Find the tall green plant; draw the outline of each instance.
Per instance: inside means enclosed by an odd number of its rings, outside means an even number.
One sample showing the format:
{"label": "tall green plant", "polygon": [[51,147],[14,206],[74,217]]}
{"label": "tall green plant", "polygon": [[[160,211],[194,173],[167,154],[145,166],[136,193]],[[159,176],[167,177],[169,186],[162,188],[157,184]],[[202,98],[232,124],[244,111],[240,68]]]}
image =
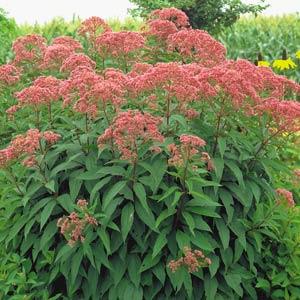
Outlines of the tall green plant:
{"label": "tall green plant", "polygon": [[[22,64],[23,70],[17,84],[11,79],[11,86],[5,85],[6,93],[20,90],[11,101],[11,119],[7,121],[18,134],[13,134],[11,141],[0,153],[2,184],[0,234],[1,249],[5,251],[1,297],[8,300],[18,293],[21,297],[27,292],[38,297],[66,299],[257,299],[282,296],[283,287],[287,296],[296,297],[299,288],[298,275],[299,255],[298,251],[299,212],[292,195],[281,182],[274,181],[274,173],[290,174],[290,169],[280,160],[283,147],[299,129],[300,108],[298,102],[292,100],[300,89],[296,83],[243,60],[226,61],[224,47],[205,32],[180,29],[168,40],[154,31],[147,34],[111,32],[102,19],[92,17],[80,26],[81,39],[88,47],[82,49],[74,39],[60,39],[68,56],[60,61],[54,56],[54,64],[46,64],[41,50],[47,52],[46,41],[39,36],[19,38],[18,45],[35,45],[34,57],[24,54],[23,47],[16,49],[16,65]],[[17,286],[9,282],[7,278],[18,280]],[[72,52],[69,47],[75,44],[77,49]],[[187,37],[190,43],[180,42]]]}

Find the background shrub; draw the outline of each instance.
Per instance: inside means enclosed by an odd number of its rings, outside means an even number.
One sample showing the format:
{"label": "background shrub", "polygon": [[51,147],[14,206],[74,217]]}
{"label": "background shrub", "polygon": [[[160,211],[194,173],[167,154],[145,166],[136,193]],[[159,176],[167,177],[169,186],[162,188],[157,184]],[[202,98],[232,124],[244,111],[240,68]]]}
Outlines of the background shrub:
{"label": "background shrub", "polygon": [[222,31],[226,27],[230,26],[236,22],[242,14],[248,13],[252,13],[256,14],[264,10],[268,6],[263,4],[263,0],[258,5],[246,4],[239,0],[197,0],[183,1],[181,0],[177,1],[159,0],[154,1],[144,0],[130,0],[138,7],[131,10],[134,15],[140,15],[145,16],[153,10],[168,7],[175,7],[184,11],[188,16],[191,24],[193,28],[198,28],[206,30],[213,34]]}

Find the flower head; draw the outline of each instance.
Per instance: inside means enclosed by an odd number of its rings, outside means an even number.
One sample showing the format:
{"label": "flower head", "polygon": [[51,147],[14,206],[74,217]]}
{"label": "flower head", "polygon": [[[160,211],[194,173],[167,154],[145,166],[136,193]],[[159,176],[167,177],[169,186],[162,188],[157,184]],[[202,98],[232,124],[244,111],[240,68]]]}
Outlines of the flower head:
{"label": "flower head", "polygon": [[17,38],[13,44],[12,48],[14,53],[15,53],[14,63],[18,65],[24,64],[30,62],[28,63],[38,64],[42,61],[46,47],[46,39],[43,37],[39,35],[33,34],[29,34],[31,35],[28,35]]}
{"label": "flower head", "polygon": [[53,45],[46,47],[43,63],[41,64],[41,68],[46,69],[50,69],[59,70],[61,67],[63,62],[73,53],[74,53],[74,50],[68,47],[63,45],[57,44],[58,45]]}
{"label": "flower head", "polygon": [[211,264],[211,260],[205,256],[201,250],[192,250],[188,247],[184,247],[183,251],[185,255],[177,260],[171,260],[168,265],[168,266],[174,274],[179,268],[183,266],[187,267],[189,273],[197,272],[199,268],[203,267],[207,267]]}
{"label": "flower head", "polygon": [[178,30],[175,24],[172,22],[165,20],[155,19],[157,20],[152,20],[147,23],[148,29],[146,33],[148,35],[152,35],[156,37],[160,40],[165,41],[168,37],[168,36],[177,32]]}
{"label": "flower head", "polygon": [[290,207],[294,207],[295,205],[294,199],[293,198],[293,194],[289,191],[285,189],[281,188],[278,188],[276,191],[276,192],[280,199],[280,200],[282,204],[282,200]]}
{"label": "flower head", "polygon": [[189,26],[189,22],[188,17],[184,12],[176,8],[165,8],[161,9],[153,10],[149,17],[152,19],[166,20],[171,22],[175,24],[175,26],[179,29],[184,28]]}
{"label": "flower head", "polygon": [[80,26],[78,32],[78,34],[85,37],[93,44],[98,36],[106,32],[111,31],[111,29],[107,23],[101,18],[99,17],[93,16],[83,21]]}
{"label": "flower head", "polygon": [[269,63],[271,62],[265,61],[258,61],[258,67],[270,67],[271,64]]}
{"label": "flower head", "polygon": [[272,65],[273,67],[278,69],[282,71],[284,70],[293,69],[297,67],[297,65],[293,62],[291,58],[286,58],[288,59],[279,59],[274,61]]}
{"label": "flower head", "polygon": [[10,64],[0,65],[0,86],[3,85],[11,85],[19,81],[20,77],[20,70],[16,67],[13,65]]}
{"label": "flower head", "polygon": [[161,142],[165,139],[159,131],[158,126],[161,122],[161,119],[153,116],[147,113],[143,113],[139,111],[131,110],[127,110],[129,111],[119,113],[115,119],[112,125],[106,129],[104,133],[98,138],[98,146],[100,147],[107,142],[113,140],[121,154],[121,159],[129,160],[133,162],[138,159],[138,145],[143,144],[147,142]]}
{"label": "flower head", "polygon": [[212,66],[216,65],[225,61],[226,51],[225,47],[221,43],[216,40],[205,31],[196,29],[197,30],[190,29],[188,30],[182,30],[170,35],[167,40],[168,48],[171,51],[178,51],[182,57],[191,59],[199,63],[204,66]]}
{"label": "flower head", "polygon": [[28,105],[34,107],[51,103],[53,101],[58,101],[60,97],[59,90],[60,85],[60,81],[54,77],[50,76],[40,76],[34,81],[32,86],[26,88],[19,92],[15,93],[15,95],[18,101],[18,106],[13,106],[16,108],[9,110],[10,113],[17,110],[17,108]]}
{"label": "flower head", "polygon": [[99,53],[101,57],[111,56],[114,57],[118,57],[130,54],[131,53],[136,52],[144,47],[145,43],[145,38],[140,34],[136,32],[124,31],[119,32],[107,32],[99,36],[96,40],[96,46]]}
{"label": "flower head", "polygon": [[184,134],[180,136],[180,146],[178,146],[174,144],[169,144],[168,147],[169,152],[170,150],[171,157],[168,161],[170,165],[181,166],[185,163],[183,162],[189,161],[195,158],[195,157],[199,152],[199,148],[205,147],[206,143],[206,142],[198,136]]}
{"label": "flower head", "polygon": [[66,47],[74,51],[75,52],[83,50],[83,47],[80,42],[76,40],[69,36],[60,36],[55,38],[54,38],[52,42],[52,45],[61,45]]}
{"label": "flower head", "polygon": [[77,206],[80,213],[73,212],[68,216],[64,216],[57,221],[57,225],[60,229],[60,233],[65,236],[70,246],[73,246],[79,241],[83,242],[85,239],[84,233],[86,229],[89,224],[93,226],[98,226],[98,221],[85,210],[87,210],[88,202],[84,199],[79,199],[77,202]]}
{"label": "flower head", "polygon": [[60,71],[63,72],[69,72],[69,73],[74,70],[78,67],[81,66],[93,69],[96,67],[96,63],[92,60],[86,55],[84,54],[80,54],[74,53],[71,55],[66,59],[64,61],[61,67]]}

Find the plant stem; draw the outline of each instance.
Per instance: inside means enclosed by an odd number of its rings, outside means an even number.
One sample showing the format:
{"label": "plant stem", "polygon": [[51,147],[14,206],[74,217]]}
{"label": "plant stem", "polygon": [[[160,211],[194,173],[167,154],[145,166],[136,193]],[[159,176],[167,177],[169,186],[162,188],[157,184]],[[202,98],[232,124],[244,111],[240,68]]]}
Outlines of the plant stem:
{"label": "plant stem", "polygon": [[216,153],[218,141],[219,136],[220,132],[221,116],[222,118],[221,113],[219,113],[217,120],[217,126],[216,133],[214,139],[214,144],[212,152],[212,157],[214,157]]}
{"label": "plant stem", "polygon": [[187,194],[187,191],[185,181],[187,176],[187,172],[189,163],[189,150],[186,159],[183,175],[181,182],[182,188],[182,192],[183,192],[180,198],[179,206],[173,223],[173,228],[177,228],[180,218],[181,214]]}
{"label": "plant stem", "polygon": [[24,196],[24,194],[21,189],[18,183],[16,178],[13,173],[10,169],[6,168],[7,169],[4,169],[8,174],[12,183],[15,185],[17,190],[21,196]]}
{"label": "plant stem", "polygon": [[88,134],[89,134],[89,128],[88,119],[88,115],[86,112],[85,117],[85,130],[87,137],[87,153],[89,153],[90,142]]}
{"label": "plant stem", "polygon": [[262,142],[260,146],[254,154],[254,157],[249,161],[248,165],[250,170],[254,167],[254,163],[261,151],[265,150],[264,149],[273,137],[274,138],[277,134],[281,133],[282,130],[279,130],[277,131],[273,134],[264,140]]}
{"label": "plant stem", "polygon": [[48,105],[48,111],[49,117],[50,127],[52,127],[52,121],[53,123],[52,116],[52,107],[50,102]]}
{"label": "plant stem", "polygon": [[40,112],[37,108],[35,111],[36,111],[36,126],[39,130],[40,128]]}

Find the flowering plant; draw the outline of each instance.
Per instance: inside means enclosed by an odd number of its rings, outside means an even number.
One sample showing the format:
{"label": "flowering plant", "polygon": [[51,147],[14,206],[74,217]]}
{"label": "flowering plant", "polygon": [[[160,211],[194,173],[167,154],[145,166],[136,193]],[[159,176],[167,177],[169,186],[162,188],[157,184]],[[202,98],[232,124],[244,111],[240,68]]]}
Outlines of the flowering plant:
{"label": "flowering plant", "polygon": [[[274,73],[268,67],[258,67],[245,60],[227,61],[225,47],[204,31],[191,29],[184,13],[174,9],[153,12],[143,32],[112,32],[103,19],[95,17],[83,22],[79,30],[79,40],[68,37],[55,38],[49,46],[43,37],[32,35],[20,38],[14,43],[15,59],[8,65],[0,67],[0,85],[10,97],[5,108],[11,128],[11,142],[5,144],[0,151],[0,167],[10,181],[3,200],[12,202],[9,207],[3,206],[3,223],[0,242],[9,252],[16,253],[30,262],[26,269],[36,273],[44,288],[44,297],[62,297],[86,299],[169,299],[216,299],[257,298],[270,292],[263,289],[257,279],[266,275],[267,270],[261,267],[261,245],[273,238],[279,248],[283,241],[272,225],[279,227],[278,211],[282,211],[282,215],[294,214],[297,208],[291,194],[280,186],[277,191],[272,179],[272,170],[280,169],[289,171],[278,160],[282,143],[299,130],[300,104],[294,100],[300,89],[298,84]],[[12,285],[7,292],[8,297],[15,292]],[[168,30],[161,31],[166,21]],[[296,255],[292,250],[285,255]]]}

